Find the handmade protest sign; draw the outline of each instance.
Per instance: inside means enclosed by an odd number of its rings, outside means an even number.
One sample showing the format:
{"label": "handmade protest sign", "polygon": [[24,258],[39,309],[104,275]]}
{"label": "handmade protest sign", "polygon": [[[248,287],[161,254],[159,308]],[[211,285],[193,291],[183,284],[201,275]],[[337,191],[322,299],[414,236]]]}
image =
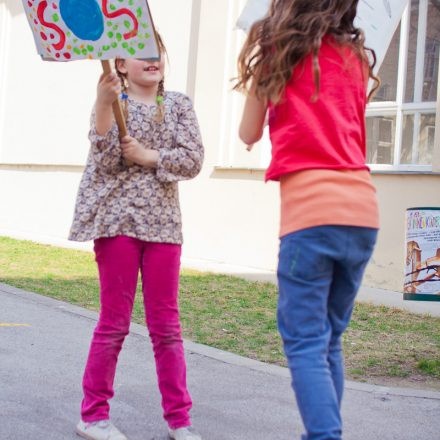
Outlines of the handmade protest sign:
{"label": "handmade protest sign", "polygon": [[[38,52],[44,61],[70,61],[84,59],[97,59],[101,60],[104,73],[109,74],[112,70],[108,60],[118,58],[133,58],[158,60],[160,56],[154,25],[147,0],[86,0],[23,0],[23,6],[33,33]],[[120,101],[116,100],[113,105],[113,110],[121,138],[127,135],[125,119]]]}
{"label": "handmade protest sign", "polygon": [[[376,52],[377,62],[375,69],[376,73],[379,70],[404,10],[408,3],[408,0],[359,0],[356,22],[356,26],[364,30],[366,37],[366,46],[372,49]],[[248,1],[237,23],[238,27],[248,32],[253,23],[263,18],[267,14],[272,0],[248,0]]]}
{"label": "handmade protest sign", "polygon": [[126,58],[133,57],[145,59],[159,59],[159,52],[154,27],[147,0],[120,0],[116,1],[102,0],[39,0],[23,0],[23,5],[34,36],[38,52],[44,60],[65,61],[84,59],[95,59],[106,60],[118,57]]}

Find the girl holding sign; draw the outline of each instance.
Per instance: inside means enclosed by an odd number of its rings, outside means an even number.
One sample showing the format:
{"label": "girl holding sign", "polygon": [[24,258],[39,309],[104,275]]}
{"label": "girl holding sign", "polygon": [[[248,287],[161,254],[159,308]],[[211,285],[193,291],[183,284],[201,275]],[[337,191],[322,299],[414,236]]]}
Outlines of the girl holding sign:
{"label": "girl holding sign", "polygon": [[281,205],[280,247],[278,273],[279,290],[278,323],[292,377],[292,383],[306,431],[303,440],[341,440],[342,428],[340,410],[344,380],[341,338],[350,320],[355,297],[374,246],[379,225],[376,196],[365,161],[366,152],[365,113],[369,78],[378,86],[378,79],[373,75],[374,53],[370,51],[371,61],[364,45],[364,33],[353,25],[359,0],[273,0],[268,15],[253,25],[239,59],[239,77],[234,89],[249,92],[240,128],[240,137],[249,146],[261,139],[266,112],[269,111],[269,124],[272,147],[272,160],[266,174],[266,180],[280,181]]}
{"label": "girl holding sign", "polygon": [[[162,57],[158,62],[130,59],[116,59],[117,73],[101,77],[98,85],[96,105],[91,120],[90,140],[91,147],[85,171],[80,185],[70,239],[78,241],[94,240],[94,248],[99,271],[101,308],[99,320],[94,332],[83,380],[84,397],[77,432],[82,437],[93,440],[123,440],[127,438],[109,421],[109,400],[113,395],[113,384],[118,356],[129,329],[139,270],[141,270],[146,320],[153,346],[165,420],[169,424],[169,437],[176,440],[202,440],[192,429],[189,414],[192,403],[186,384],[186,370],[178,307],[178,286],[182,236],[177,181],[194,178],[201,169],[204,153],[197,120],[190,99],[180,93],[164,91],[164,60],[165,48],[159,38]],[[122,88],[124,93],[128,135],[119,141],[117,127],[112,114],[112,105],[119,95]],[[124,160],[132,162],[133,166],[127,166]]]}

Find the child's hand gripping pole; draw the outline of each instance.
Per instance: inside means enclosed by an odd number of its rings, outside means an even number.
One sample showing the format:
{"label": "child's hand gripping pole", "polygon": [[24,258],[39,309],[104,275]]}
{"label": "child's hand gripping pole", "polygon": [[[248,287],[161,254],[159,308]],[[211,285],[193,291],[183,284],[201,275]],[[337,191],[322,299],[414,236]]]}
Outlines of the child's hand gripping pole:
{"label": "child's hand gripping pole", "polygon": [[[121,139],[127,135],[127,131],[125,118],[123,110],[121,103],[119,99],[118,99],[113,103],[112,107],[115,119],[118,127],[119,135],[119,139]],[[101,60],[103,71],[106,75],[110,74],[112,71],[109,60]],[[133,162],[125,160],[127,166],[133,165]]]}

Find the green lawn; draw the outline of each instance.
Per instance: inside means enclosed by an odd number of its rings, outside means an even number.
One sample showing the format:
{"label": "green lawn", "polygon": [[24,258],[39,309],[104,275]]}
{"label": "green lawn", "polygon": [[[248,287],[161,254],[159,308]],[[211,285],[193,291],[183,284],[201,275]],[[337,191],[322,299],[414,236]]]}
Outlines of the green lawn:
{"label": "green lawn", "polygon": [[[263,361],[285,365],[284,358],[276,326],[276,311],[277,289],[271,284],[250,282],[234,277],[184,270],[181,276],[180,307],[184,336],[188,339]],[[395,383],[400,385],[425,386],[440,389],[440,318],[435,318],[411,314],[393,309],[357,303],[351,324],[344,338],[347,372],[350,378],[379,383]],[[62,300],[94,310],[99,309],[99,287],[93,254],[0,237],[0,282]],[[136,322],[144,324],[142,298],[139,288],[132,319]]]}

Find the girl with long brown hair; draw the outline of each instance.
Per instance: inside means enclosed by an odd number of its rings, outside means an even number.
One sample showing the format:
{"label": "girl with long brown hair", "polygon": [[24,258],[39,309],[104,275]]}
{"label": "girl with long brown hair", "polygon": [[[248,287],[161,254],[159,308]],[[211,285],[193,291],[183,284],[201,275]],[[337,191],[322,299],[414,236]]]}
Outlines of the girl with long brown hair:
{"label": "girl with long brown hair", "polygon": [[[189,414],[192,404],[186,381],[186,369],[178,306],[178,293],[182,230],[178,191],[178,181],[194,178],[201,169],[204,152],[196,116],[190,99],[181,93],[165,91],[164,84],[165,48],[160,38],[161,60],[116,59],[117,74],[102,76],[98,85],[96,104],[91,120],[90,140],[91,148],[84,174],[80,185],[70,239],[77,241],[94,240],[94,247],[99,273],[101,309],[98,323],[95,329],[83,378],[84,396],[81,407],[81,419],[77,426],[77,434],[89,440],[128,440],[109,420],[109,400],[114,396],[113,383],[119,353],[129,329],[139,272],[141,272],[146,321],[153,347],[164,418],[168,425],[169,438],[177,440],[201,440],[200,435],[193,431]],[[122,90],[125,103],[128,135],[119,140],[117,127],[112,115],[112,105]]]}
{"label": "girl with long brown hair", "polygon": [[[278,325],[292,377],[292,384],[306,431],[302,440],[338,440],[342,439],[341,405],[344,378],[341,339],[350,319],[356,294],[360,286],[364,271],[373,251],[379,225],[376,195],[365,160],[366,156],[365,110],[368,99],[380,84],[373,72],[375,61],[374,52],[364,48],[364,33],[354,25],[359,0],[273,0],[268,15],[253,25],[239,58],[239,75],[234,89],[246,92],[247,98],[240,129],[240,138],[250,146],[261,138],[267,111],[272,145],[272,159],[266,174],[266,180],[280,181],[281,209],[280,242],[278,273],[279,292]],[[369,81],[372,87],[368,97],[367,92]]]}

